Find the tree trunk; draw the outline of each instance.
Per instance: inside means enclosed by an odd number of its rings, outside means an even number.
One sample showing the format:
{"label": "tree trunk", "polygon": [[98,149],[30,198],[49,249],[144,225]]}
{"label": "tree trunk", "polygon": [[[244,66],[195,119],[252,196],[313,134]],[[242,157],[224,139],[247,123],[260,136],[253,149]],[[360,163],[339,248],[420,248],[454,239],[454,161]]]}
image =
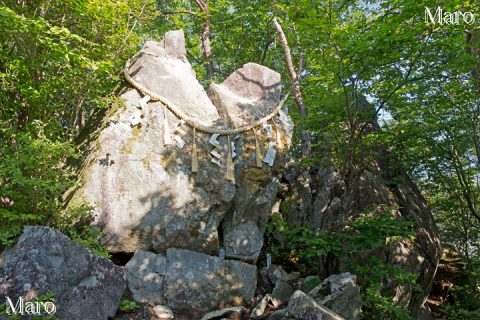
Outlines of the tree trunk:
{"label": "tree trunk", "polygon": [[[294,93],[295,101],[298,107],[301,119],[306,119],[308,114],[302,97],[300,85],[299,80],[299,75],[301,72],[301,66],[297,74],[293,66],[290,50],[286,37],[281,26],[275,18],[273,20],[276,30],[277,35],[281,44],[283,48],[288,71],[291,79]],[[308,131],[304,130],[303,125],[300,130],[301,134],[302,146],[302,155],[306,156],[310,155],[311,151],[311,137]],[[303,57],[301,57],[300,62],[300,67],[303,63]]]}
{"label": "tree trunk", "polygon": [[208,6],[205,0],[195,0],[197,4],[202,11],[204,15],[203,21],[204,21],[202,29],[202,44],[203,46],[205,59],[206,77],[207,80],[211,80],[214,75],[214,70],[212,58],[212,54],[210,37],[211,31],[211,24],[210,11]]}

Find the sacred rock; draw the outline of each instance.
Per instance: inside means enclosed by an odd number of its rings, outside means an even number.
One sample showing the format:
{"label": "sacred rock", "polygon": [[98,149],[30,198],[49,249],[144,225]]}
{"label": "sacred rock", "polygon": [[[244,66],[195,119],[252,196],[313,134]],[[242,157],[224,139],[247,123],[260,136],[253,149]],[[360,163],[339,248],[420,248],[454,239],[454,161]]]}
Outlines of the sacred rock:
{"label": "sacred rock", "polygon": [[[83,156],[72,165],[78,173],[78,184],[65,194],[67,211],[88,203],[92,208],[93,224],[101,227],[106,235],[106,245],[112,252],[133,252],[143,250],[161,253],[172,247],[197,251],[209,254],[217,254],[221,246],[225,247],[226,256],[255,262],[262,248],[265,222],[275,200],[280,172],[286,162],[286,152],[290,146],[292,123],[284,110],[260,124],[253,130],[227,135],[212,136],[211,132],[203,132],[201,127],[223,130],[251,124],[273,113],[280,102],[281,94],[280,74],[266,67],[251,63],[236,71],[221,84],[212,84],[209,97],[196,78],[193,70],[185,56],[183,31],[169,31],[161,42],[147,41],[142,48],[129,62],[127,75],[133,79],[120,90],[119,99],[108,109],[95,114],[81,133],[78,141]],[[226,180],[228,154],[233,158],[233,181]],[[161,102],[152,100],[159,96],[180,111],[175,114]],[[150,101],[145,96],[147,91],[134,88],[133,81],[156,96]],[[197,150],[198,170],[192,170],[193,147]],[[198,124],[195,134],[192,125],[182,122],[187,118]],[[261,156],[260,166],[256,157]],[[227,139],[233,146],[228,147]]]}

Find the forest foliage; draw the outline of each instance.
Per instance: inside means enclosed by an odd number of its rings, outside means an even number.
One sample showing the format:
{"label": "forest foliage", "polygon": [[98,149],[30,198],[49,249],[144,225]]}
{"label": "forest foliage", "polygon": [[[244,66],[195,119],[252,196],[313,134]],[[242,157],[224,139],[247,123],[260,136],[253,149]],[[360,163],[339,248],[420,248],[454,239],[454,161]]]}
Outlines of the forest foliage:
{"label": "forest foliage", "polygon": [[[64,166],[67,158],[78,156],[74,140],[92,113],[99,109],[108,107],[122,81],[120,72],[126,60],[136,52],[147,38],[157,40],[168,30],[182,28],[186,36],[188,57],[202,83],[220,82],[234,70],[251,60],[282,72],[282,79],[289,79],[282,50],[275,35],[272,18],[277,17],[283,27],[291,48],[294,65],[300,65],[300,84],[309,116],[301,118],[292,99],[287,103],[297,123],[311,132],[312,153],[303,159],[297,151],[297,161],[305,166],[333,161],[345,177],[368,163],[362,161],[369,151],[379,147],[388,148],[390,157],[398,160],[415,180],[426,198],[441,230],[443,242],[463,254],[474,283],[468,290],[478,295],[480,243],[480,24],[431,25],[424,20],[425,6],[434,9],[440,4],[445,11],[469,11],[480,17],[479,5],[476,1],[394,0],[363,1],[328,0],[233,1],[229,0],[191,1],[185,0],[125,0],[121,1],[101,0],[1,0],[0,6],[0,248],[8,245],[25,224],[61,225],[67,231],[69,223],[59,219],[62,193],[72,184],[72,174]],[[364,136],[365,123],[377,117],[382,130]],[[207,56],[201,40],[207,23],[212,56]],[[208,11],[201,7],[201,3],[208,5]],[[76,232],[88,232],[80,227]]]}

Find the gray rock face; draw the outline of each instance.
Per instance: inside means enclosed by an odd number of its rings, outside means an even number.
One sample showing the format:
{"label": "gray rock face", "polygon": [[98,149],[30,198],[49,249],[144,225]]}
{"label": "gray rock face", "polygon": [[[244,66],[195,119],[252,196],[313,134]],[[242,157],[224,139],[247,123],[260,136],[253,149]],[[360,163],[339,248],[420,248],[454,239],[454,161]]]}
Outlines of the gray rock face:
{"label": "gray rock face", "polygon": [[127,273],[128,286],[136,302],[155,304],[163,304],[164,302],[163,292],[164,288],[164,280],[167,267],[166,257],[152,253],[153,252],[138,251],[125,266]]}
{"label": "gray rock face", "polygon": [[347,272],[337,275],[333,275],[325,279],[323,282],[308,293],[312,297],[320,304],[332,310],[343,317],[347,320],[356,320],[360,319],[361,305],[362,304],[360,292],[360,287],[356,283],[356,276]]}
{"label": "gray rock face", "polygon": [[[93,118],[82,133],[81,145],[85,158],[77,165],[79,184],[67,193],[68,207],[75,207],[85,202],[94,206],[94,222],[106,232],[108,249],[115,252],[134,252],[138,250],[147,250],[159,253],[171,247],[178,247],[216,255],[219,247],[219,227],[222,221],[227,256],[252,261],[257,259],[263,243],[263,222],[271,208],[277,187],[279,170],[284,163],[284,151],[289,147],[290,135],[281,125],[280,131],[284,149],[279,148],[274,167],[255,168],[255,140],[251,131],[234,140],[236,152],[235,169],[236,186],[225,179],[226,153],[222,154],[220,167],[210,161],[213,146],[207,143],[210,136],[197,131],[196,142],[198,151],[199,173],[191,173],[192,129],[183,124],[185,146],[181,149],[176,146],[164,146],[164,105],[152,102],[142,108],[139,103],[142,97],[137,90],[126,87],[120,97],[125,105],[111,108],[106,115]],[[149,40],[132,60],[129,72],[136,81],[173,103],[186,114],[205,125],[221,128],[246,122],[268,114],[280,100],[280,75],[270,69],[254,64],[247,64],[210,92],[232,91],[232,97],[250,102],[241,111],[229,108],[233,100],[214,99],[214,105],[198,81],[185,56],[183,31],[168,32],[161,44]],[[181,120],[167,110],[168,127],[173,131]],[[257,128],[259,141],[264,154],[268,145],[267,137]],[[222,148],[226,151],[227,137],[222,135],[218,140]],[[217,107],[221,105],[223,109],[220,117]]]}
{"label": "gray rock face", "polygon": [[253,298],[256,286],[256,266],[232,260],[225,260],[202,253],[181,249],[169,248],[165,255],[157,254],[150,252],[137,252],[127,264],[128,286],[136,301],[153,305],[159,303],[171,308],[177,312],[205,312],[224,307],[241,305],[249,302]]}
{"label": "gray rock face", "polygon": [[256,267],[242,262],[230,260],[222,260],[217,257],[213,257],[202,253],[179,249],[172,248],[167,250],[167,258],[168,266],[165,281],[165,297],[168,306],[175,310],[182,311],[180,310],[190,311],[192,310],[205,311],[232,306],[241,305],[248,302],[253,299],[256,286]]}
{"label": "gray rock face", "polygon": [[269,315],[268,320],[280,320],[284,317],[287,310],[285,307],[284,309],[280,309],[273,312]]}
{"label": "gray rock face", "polygon": [[276,308],[287,303],[292,295],[294,291],[293,287],[291,285],[284,281],[280,280],[278,280],[272,292],[272,299],[271,297],[272,305]]}
{"label": "gray rock face", "polygon": [[208,94],[210,98],[217,107],[221,115],[225,117],[229,124],[236,126],[248,125],[253,120],[261,118],[263,115],[262,108],[274,109],[280,98],[281,89],[280,74],[264,66],[253,63],[248,63],[233,73],[221,84],[212,84],[209,89]]}
{"label": "gray rock face", "polygon": [[4,252],[0,257],[0,301],[5,301],[6,297],[10,297],[14,301],[21,297],[26,300],[31,300],[48,292],[55,293],[56,316],[60,319],[82,320],[86,319],[97,320],[104,320],[115,315],[119,303],[126,286],[125,275],[121,267],[116,266],[109,260],[97,257],[89,250],[73,242],[66,236],[57,230],[45,227],[25,227],[23,233],[14,247]]}
{"label": "gray rock face", "polygon": [[323,306],[317,303],[313,298],[299,290],[295,291],[290,300],[287,308],[287,312],[283,319],[284,320],[344,320],[344,318],[334,312]]}

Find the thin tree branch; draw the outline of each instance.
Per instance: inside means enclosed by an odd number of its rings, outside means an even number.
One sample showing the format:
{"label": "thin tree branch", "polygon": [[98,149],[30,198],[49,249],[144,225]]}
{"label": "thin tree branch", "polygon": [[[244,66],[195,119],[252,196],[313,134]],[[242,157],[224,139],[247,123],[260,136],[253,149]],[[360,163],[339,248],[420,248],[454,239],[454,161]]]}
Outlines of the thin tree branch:
{"label": "thin tree branch", "polygon": [[260,60],[260,64],[262,64],[263,65],[265,61],[268,50],[270,46],[274,41],[275,38],[273,37],[271,37],[267,42],[264,47],[264,48],[261,59]]}
{"label": "thin tree branch", "polygon": [[192,11],[184,10],[180,10],[176,11],[162,11],[160,12],[162,15],[166,15],[183,14],[187,14],[191,15],[198,16],[198,13]]}

